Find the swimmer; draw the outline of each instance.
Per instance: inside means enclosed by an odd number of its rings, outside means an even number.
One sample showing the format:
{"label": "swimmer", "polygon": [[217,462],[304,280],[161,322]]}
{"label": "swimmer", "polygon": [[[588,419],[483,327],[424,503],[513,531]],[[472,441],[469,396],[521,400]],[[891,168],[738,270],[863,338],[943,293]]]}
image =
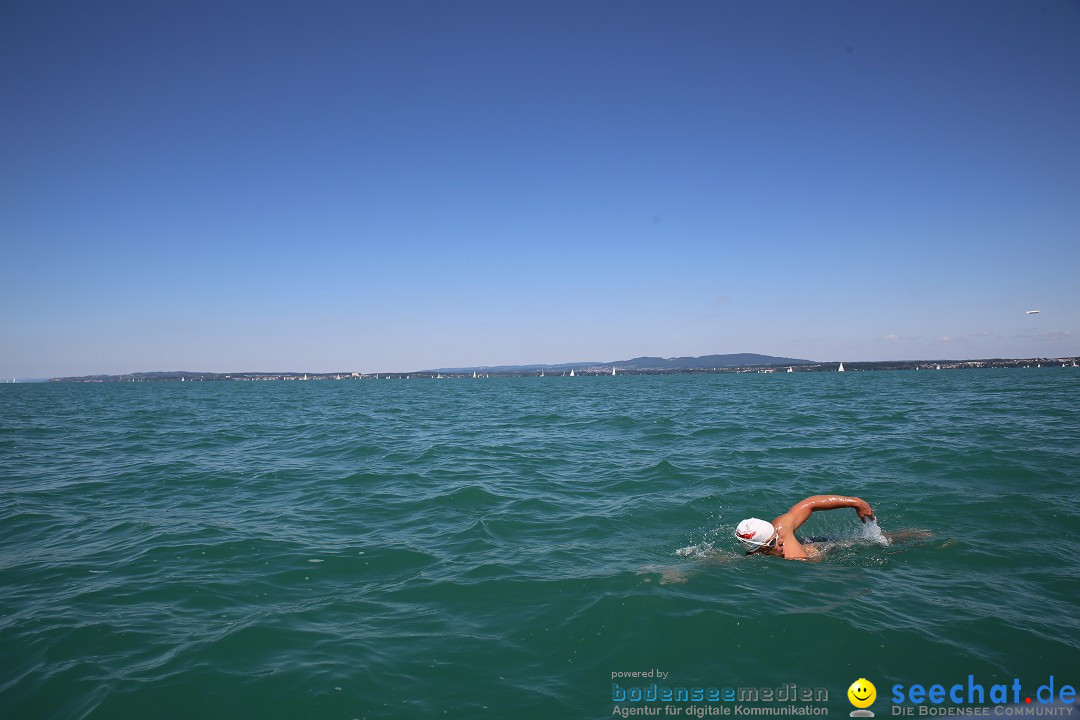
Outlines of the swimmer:
{"label": "swimmer", "polygon": [[863,523],[875,517],[868,503],[857,497],[830,495],[819,495],[809,497],[793,506],[785,513],[775,518],[771,523],[757,518],[746,519],[739,523],[735,533],[738,540],[747,550],[748,555],[758,553],[789,559],[806,560],[816,558],[821,551],[811,543],[802,544],[793,534],[815,511],[845,508],[853,508]]}

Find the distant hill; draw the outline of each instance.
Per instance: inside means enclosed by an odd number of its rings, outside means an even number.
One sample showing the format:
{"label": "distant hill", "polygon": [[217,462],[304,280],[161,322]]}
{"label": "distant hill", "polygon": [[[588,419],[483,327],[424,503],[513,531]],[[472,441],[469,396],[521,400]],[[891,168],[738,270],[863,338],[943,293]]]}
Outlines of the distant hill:
{"label": "distant hill", "polygon": [[816,361],[772,356],[750,353],[712,355],[693,357],[662,358],[658,357],[640,357],[628,360],[599,362],[580,362],[557,364],[511,365],[459,368],[439,368],[421,372],[462,373],[480,372],[495,373],[514,373],[537,372],[541,370],[552,371],[603,367],[637,371],[656,370],[676,371],[681,370],[701,370],[736,367],[814,365]]}
{"label": "distant hill", "polygon": [[740,367],[784,365],[811,365],[816,363],[810,360],[789,358],[748,353],[712,355],[696,357],[663,358],[655,357],[641,357],[619,363],[615,363],[616,367],[639,370],[652,369],[687,370]]}

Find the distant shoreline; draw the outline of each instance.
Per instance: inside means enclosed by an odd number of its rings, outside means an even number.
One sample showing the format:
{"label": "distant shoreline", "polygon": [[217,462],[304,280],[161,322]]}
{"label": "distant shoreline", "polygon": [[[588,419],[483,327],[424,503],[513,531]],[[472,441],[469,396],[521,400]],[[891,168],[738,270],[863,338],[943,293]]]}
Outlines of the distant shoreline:
{"label": "distant shoreline", "polygon": [[[574,376],[610,376],[614,366],[616,375],[676,375],[693,374],[770,373],[799,372],[837,372],[840,362],[817,363],[799,361],[790,363],[775,363],[731,366],[668,368],[624,367],[619,363],[540,366],[524,366],[516,368],[467,368],[450,371],[427,370],[423,371],[384,373],[334,372],[325,373],[299,372],[255,372],[221,373],[177,371],[132,373],[119,375],[96,375],[49,378],[45,382],[111,383],[120,382],[287,381],[338,380],[427,379],[517,377],[561,377],[573,371]],[[1038,357],[1018,359],[942,360],[853,362],[843,362],[845,372],[905,370],[1002,369],[1033,369],[1064,366],[1075,367],[1080,355],[1057,358]],[[19,382],[43,382],[36,379]]]}

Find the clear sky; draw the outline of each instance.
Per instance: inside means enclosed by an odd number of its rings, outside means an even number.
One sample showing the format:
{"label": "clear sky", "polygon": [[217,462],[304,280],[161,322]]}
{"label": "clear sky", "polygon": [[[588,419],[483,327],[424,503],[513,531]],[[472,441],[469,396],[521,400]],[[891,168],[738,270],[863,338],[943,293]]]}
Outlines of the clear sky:
{"label": "clear sky", "polygon": [[0,3],[0,378],[172,370],[403,371],[439,367],[751,352],[827,361],[1080,355],[1080,3],[1060,0],[889,1],[451,0],[26,2]]}

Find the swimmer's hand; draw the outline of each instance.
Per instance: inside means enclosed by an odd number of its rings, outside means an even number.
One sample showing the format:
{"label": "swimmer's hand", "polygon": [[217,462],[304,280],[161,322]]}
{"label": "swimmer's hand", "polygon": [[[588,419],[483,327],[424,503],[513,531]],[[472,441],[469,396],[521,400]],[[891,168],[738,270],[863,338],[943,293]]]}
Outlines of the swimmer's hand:
{"label": "swimmer's hand", "polygon": [[876,520],[870,505],[857,497],[858,503],[855,507],[858,516],[865,525],[866,519]]}

